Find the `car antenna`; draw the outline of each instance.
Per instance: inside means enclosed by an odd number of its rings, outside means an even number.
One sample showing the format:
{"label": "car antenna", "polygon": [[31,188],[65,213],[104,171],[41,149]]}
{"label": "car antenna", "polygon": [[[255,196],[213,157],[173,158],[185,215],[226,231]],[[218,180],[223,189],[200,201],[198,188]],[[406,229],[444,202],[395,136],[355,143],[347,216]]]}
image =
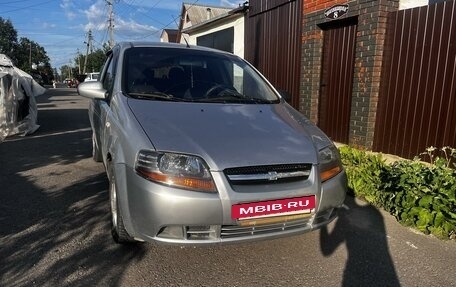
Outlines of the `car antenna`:
{"label": "car antenna", "polygon": [[183,38],[186,43],[187,48],[190,48],[190,46],[186,38],[185,39],[185,35]]}

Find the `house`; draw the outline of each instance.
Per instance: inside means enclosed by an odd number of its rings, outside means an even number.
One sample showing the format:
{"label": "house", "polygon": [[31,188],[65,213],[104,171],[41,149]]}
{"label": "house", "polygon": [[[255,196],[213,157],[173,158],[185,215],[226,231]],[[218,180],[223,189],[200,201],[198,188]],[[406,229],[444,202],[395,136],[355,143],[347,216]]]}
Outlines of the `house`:
{"label": "house", "polygon": [[[248,8],[246,4],[234,9],[229,7],[220,7],[211,5],[182,3],[180,20],[176,38],[176,42],[209,47],[218,49],[233,53],[244,58],[244,18]],[[168,32],[163,31],[163,40]]]}
{"label": "house", "polygon": [[161,34],[160,38],[160,42],[169,42],[173,43],[177,42],[177,36],[179,31],[176,29],[164,29]]}
{"label": "house", "polygon": [[210,5],[197,4],[183,3],[182,5],[178,30],[178,37],[177,41],[181,43],[185,43],[184,38],[182,34],[182,30],[209,20],[222,14],[229,12],[232,9],[227,7],[222,7]]}
{"label": "house", "polygon": [[401,0],[399,3],[399,8],[400,10],[413,8],[421,6],[424,6],[429,4],[429,1],[427,0]]}
{"label": "house", "polygon": [[[233,53],[243,58],[244,56],[244,20],[248,5],[243,5],[202,22],[190,26],[181,30],[182,34],[182,37],[187,37],[188,44],[209,47]],[[211,8],[207,8],[208,14]]]}

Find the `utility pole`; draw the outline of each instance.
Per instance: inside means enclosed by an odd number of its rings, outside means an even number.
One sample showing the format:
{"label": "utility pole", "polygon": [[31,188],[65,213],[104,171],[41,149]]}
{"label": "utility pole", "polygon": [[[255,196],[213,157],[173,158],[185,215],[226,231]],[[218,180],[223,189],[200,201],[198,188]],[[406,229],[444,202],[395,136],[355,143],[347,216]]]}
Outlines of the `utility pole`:
{"label": "utility pole", "polygon": [[113,5],[112,0],[106,0],[106,1],[108,5],[108,10],[109,16],[108,20],[109,24],[108,26],[109,38],[109,47],[112,49],[114,45],[114,37],[113,32],[114,26],[113,9]]}
{"label": "utility pole", "polygon": [[87,68],[87,62],[88,60],[89,48],[92,52],[92,33],[90,29],[88,33],[88,38],[87,42],[85,42],[87,46],[86,53],[85,61],[84,65],[83,74],[86,74]]}
{"label": "utility pole", "polygon": [[69,62],[68,69],[69,78],[71,81],[72,77],[71,64],[71,58]]}
{"label": "utility pole", "polygon": [[77,49],[77,59],[78,69],[78,73],[81,74],[81,67],[80,52],[78,47]]}
{"label": "utility pole", "polygon": [[29,42],[29,66],[31,70],[32,68],[32,44],[30,40]]}

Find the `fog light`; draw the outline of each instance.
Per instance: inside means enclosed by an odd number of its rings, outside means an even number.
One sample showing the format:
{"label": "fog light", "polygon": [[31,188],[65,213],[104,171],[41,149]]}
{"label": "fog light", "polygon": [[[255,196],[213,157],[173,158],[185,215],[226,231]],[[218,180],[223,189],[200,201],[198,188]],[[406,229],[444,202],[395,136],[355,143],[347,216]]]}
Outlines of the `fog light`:
{"label": "fog light", "polygon": [[213,240],[217,238],[217,232],[220,228],[216,225],[205,225],[201,226],[188,226],[186,227],[187,239],[190,240]]}
{"label": "fog light", "polygon": [[182,226],[166,226],[168,227],[163,227],[160,231],[157,236],[161,238],[174,239],[184,239],[184,231]]}

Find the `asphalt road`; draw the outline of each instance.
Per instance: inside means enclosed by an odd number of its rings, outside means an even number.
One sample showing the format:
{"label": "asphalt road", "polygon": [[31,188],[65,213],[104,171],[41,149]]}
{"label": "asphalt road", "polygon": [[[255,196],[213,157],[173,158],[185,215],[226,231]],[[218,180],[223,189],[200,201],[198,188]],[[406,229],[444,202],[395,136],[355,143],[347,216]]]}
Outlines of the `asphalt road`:
{"label": "asphalt road", "polygon": [[45,95],[38,97],[39,107],[38,120],[41,127],[34,135],[23,137],[12,137],[0,144],[0,286],[456,286],[456,241],[447,242],[417,233],[400,225],[389,215],[353,198],[347,198],[349,209],[327,228],[300,236],[256,243],[192,248],[161,245],[146,243],[135,246],[118,246],[111,240],[108,195],[108,184],[102,164],[91,161],[91,132],[87,115],[88,101],[78,96],[73,89],[49,89]]}

